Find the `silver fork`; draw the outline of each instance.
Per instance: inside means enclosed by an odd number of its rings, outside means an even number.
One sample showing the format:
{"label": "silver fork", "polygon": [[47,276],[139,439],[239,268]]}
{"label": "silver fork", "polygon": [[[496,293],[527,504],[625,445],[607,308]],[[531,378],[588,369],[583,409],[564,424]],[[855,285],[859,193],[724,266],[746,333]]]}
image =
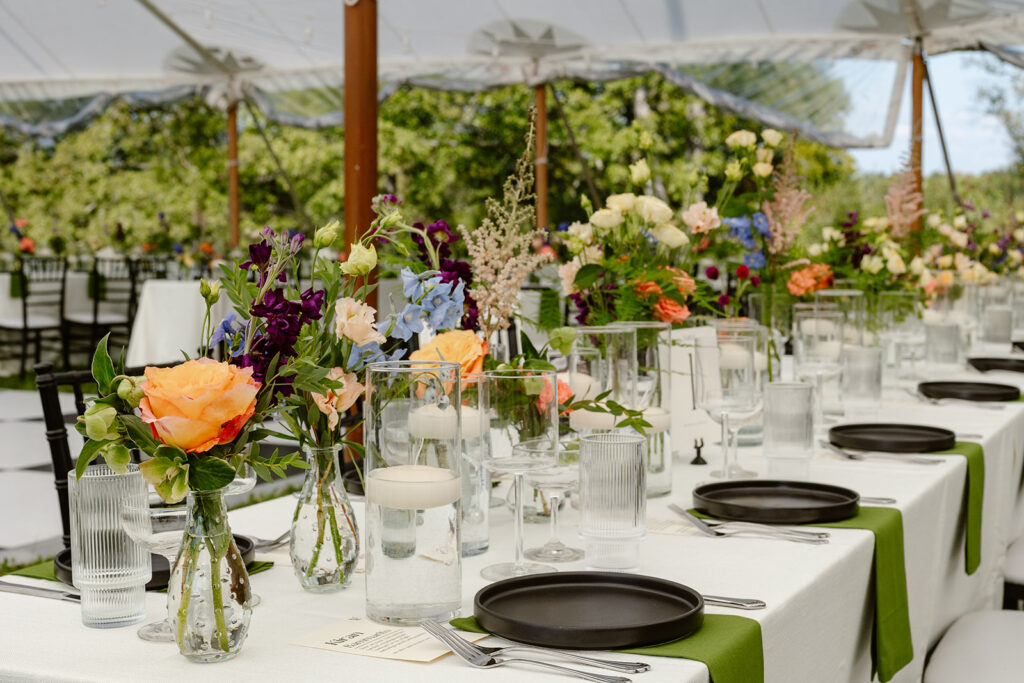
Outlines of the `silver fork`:
{"label": "silver fork", "polygon": [[836,446],[827,441],[821,440],[820,445],[836,453],[845,459],[859,461],[876,459],[891,460],[907,463],[933,465],[942,463],[943,460],[924,456],[904,455],[899,454],[874,451],[853,451]]}
{"label": "silver fork", "polygon": [[449,630],[431,622],[424,622],[420,625],[431,635],[447,645],[455,654],[474,667],[486,669],[500,667],[512,663],[521,663],[537,665],[569,675],[601,683],[632,683],[631,679],[623,677],[595,674],[557,665],[549,662],[520,658],[511,658],[497,659],[478,651],[473,647],[467,647],[468,643],[460,637],[454,637]]}
{"label": "silver fork", "polygon": [[436,622],[422,622],[422,627],[433,635],[439,637],[446,634],[448,638],[461,640],[467,647],[489,656],[499,656],[511,651],[519,650],[533,652],[554,657],[559,657],[579,662],[588,665],[626,673],[640,673],[650,670],[650,665],[640,662],[622,662],[593,658],[568,652],[516,643],[500,647],[485,647],[469,641],[463,638],[456,632],[446,628]]}
{"label": "silver fork", "polygon": [[290,538],[290,530],[285,532],[275,539],[264,539],[252,536],[250,536],[254,543],[254,549],[261,551],[271,550],[281,546],[289,542]]}
{"label": "silver fork", "polygon": [[719,532],[723,535],[727,534],[750,533],[779,537],[791,538],[795,540],[819,541],[830,537],[830,533],[801,529],[794,529],[785,527],[745,522],[698,519],[676,504],[670,503],[667,507],[689,521],[700,530],[706,532],[702,525],[714,532]]}

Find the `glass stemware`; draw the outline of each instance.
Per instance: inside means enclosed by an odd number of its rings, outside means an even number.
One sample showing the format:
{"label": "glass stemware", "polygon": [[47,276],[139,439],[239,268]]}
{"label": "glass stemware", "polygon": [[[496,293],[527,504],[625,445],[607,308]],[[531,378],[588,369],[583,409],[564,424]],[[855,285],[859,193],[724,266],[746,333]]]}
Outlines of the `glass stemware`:
{"label": "glass stemware", "polygon": [[[582,559],[584,554],[582,549],[568,547],[560,540],[559,527],[559,508],[564,497],[569,492],[578,489],[579,475],[578,445],[573,443],[573,447],[559,445],[554,466],[543,469],[530,471],[526,476],[527,484],[547,495],[550,514],[550,538],[543,546],[526,550],[524,554],[527,559],[543,562],[570,562]],[[547,439],[520,443],[515,447],[523,451],[539,449],[546,454],[550,449],[550,443]]]}
{"label": "glass stemware", "polygon": [[[498,580],[518,576],[555,571],[551,566],[525,562],[523,547],[523,505],[525,476],[527,472],[551,467],[557,460],[557,378],[554,370],[508,369],[483,373],[479,383],[482,428],[485,441],[484,456],[487,467],[496,472],[507,472],[514,475],[515,499],[513,548],[515,561],[490,565],[482,570],[481,575],[487,580]],[[519,447],[524,440],[531,442],[528,446]]]}
{"label": "glass stemware", "polygon": [[696,405],[708,413],[710,418],[721,425],[723,462],[721,470],[711,471],[711,477],[734,479],[749,477],[754,475],[738,465],[736,453],[739,428],[742,423],[758,416],[762,408],[762,388],[758,379],[754,354],[757,338],[755,329],[718,329],[715,342],[697,341],[695,348],[695,373]]}
{"label": "glass stemware", "polygon": [[824,390],[825,380],[838,377],[841,371],[841,362],[844,339],[843,333],[844,317],[843,312],[827,309],[806,309],[794,312],[794,365],[797,376],[800,380],[813,383],[815,387],[815,395],[814,412],[816,429],[821,430],[824,426]]}
{"label": "glass stemware", "polygon": [[[169,566],[173,566],[179,549],[186,524],[187,510],[185,506],[158,508],[126,506],[121,511],[120,520],[122,528],[133,541],[151,553],[156,553],[167,559]],[[141,626],[136,633],[141,639],[153,642],[174,642],[175,638],[168,619],[164,619]]]}

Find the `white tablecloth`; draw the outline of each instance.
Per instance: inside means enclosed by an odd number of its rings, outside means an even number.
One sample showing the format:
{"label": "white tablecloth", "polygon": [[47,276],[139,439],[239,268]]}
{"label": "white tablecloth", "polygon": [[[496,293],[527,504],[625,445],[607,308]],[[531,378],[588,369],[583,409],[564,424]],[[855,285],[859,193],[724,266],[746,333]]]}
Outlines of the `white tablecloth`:
{"label": "white tablecloth", "polygon": [[[130,367],[183,360],[183,351],[193,358],[201,342],[200,338],[205,309],[205,303],[199,293],[200,282],[196,280],[146,280],[142,287],[125,363]],[[231,301],[223,293],[219,302],[212,309],[212,323],[215,327],[231,310]]]}
{"label": "white tablecloth", "polygon": [[[286,549],[272,554],[278,566],[251,579],[264,603],[254,611],[250,635],[239,658],[205,667],[181,659],[173,646],[142,642],[131,629],[95,630],[82,627],[75,604],[0,593],[0,679],[136,681],[241,679],[266,680],[305,680],[336,670],[350,680],[480,681],[484,675],[449,656],[433,664],[415,664],[337,654],[289,645],[290,640],[343,619],[364,616],[363,575],[356,575],[352,586],[339,594],[314,595],[303,592],[291,572]],[[740,613],[761,623],[767,683],[863,682],[870,680],[870,639],[873,611],[870,583],[874,539],[869,531],[835,528],[829,545],[815,546],[749,538],[708,538],[688,529],[684,535],[649,535],[642,547],[642,572],[683,582],[705,593],[763,599],[769,604],[766,610]],[[883,461],[849,462],[822,450],[812,463],[811,479],[848,486],[866,495],[894,497],[903,515],[909,607],[915,651],[914,661],[897,675],[896,681],[919,681],[927,650],[959,613],[997,605],[1000,561],[1010,536],[1021,468],[1018,453],[1024,431],[1024,404],[1012,404],[1000,411],[916,404],[909,398],[899,400],[885,405],[884,420],[931,423],[983,434],[986,466],[982,562],[974,576],[964,574],[962,502],[966,462],[962,456],[949,456],[933,466]],[[492,550],[463,562],[464,613],[470,613],[474,593],[486,583],[478,576],[482,566],[510,557],[511,514],[501,508],[492,515]],[[288,497],[230,513],[234,531],[273,538],[286,528],[296,500]],[[639,682],[707,682],[709,673],[702,664],[684,659],[648,658],[653,669],[632,678]],[[708,468],[677,463],[673,496],[649,502],[648,518],[672,518],[667,502],[689,505],[692,487],[707,478]],[[503,668],[486,674],[489,681],[517,681],[546,675]],[[744,466],[763,472],[767,463],[754,448],[740,452]],[[527,545],[542,544],[548,531],[541,525],[527,525]],[[164,614],[164,595],[148,595],[149,620]],[[565,515],[564,538],[573,538],[574,511]],[[709,606],[709,613],[738,613]],[[567,570],[582,568],[582,563],[562,565]]]}

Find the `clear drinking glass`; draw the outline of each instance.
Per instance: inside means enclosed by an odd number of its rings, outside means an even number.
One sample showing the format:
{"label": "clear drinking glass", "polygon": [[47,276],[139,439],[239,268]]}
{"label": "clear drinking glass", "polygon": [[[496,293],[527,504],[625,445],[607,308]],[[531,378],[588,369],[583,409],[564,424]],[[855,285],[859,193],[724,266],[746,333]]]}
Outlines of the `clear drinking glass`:
{"label": "clear drinking glass", "polygon": [[794,312],[794,331],[793,336],[794,366],[797,377],[801,380],[813,383],[815,387],[815,408],[814,412],[816,429],[824,429],[824,387],[826,379],[837,378],[841,371],[841,362],[844,340],[843,330],[844,316],[840,311],[828,309],[811,309]]}
{"label": "clear drinking glass", "polygon": [[[484,437],[487,443],[485,451],[486,466],[493,471],[514,474],[515,503],[513,544],[514,561],[495,564],[484,568],[481,572],[484,579],[495,580],[530,574],[554,571],[551,566],[525,562],[523,551],[523,506],[525,474],[530,471],[544,469],[555,464],[558,457],[558,422],[557,377],[554,370],[508,369],[483,373],[483,378],[479,386],[481,397],[480,402],[484,423]],[[518,444],[528,441],[529,447],[517,448]]]}
{"label": "clear drinking glass", "polygon": [[769,462],[769,475],[783,478],[808,479],[809,464],[814,452],[813,405],[813,387],[805,383],[772,382],[766,386],[764,414],[764,454]]}
{"label": "clear drinking glass", "polygon": [[631,321],[619,323],[635,330],[637,341],[637,402],[633,408],[642,411],[644,418],[651,426],[645,429],[648,443],[647,452],[647,497],[658,497],[670,494],[672,487],[672,455],[673,449],[671,435],[671,324],[655,321]]}
{"label": "clear drinking glass", "polygon": [[[147,501],[143,506],[125,505],[121,512],[121,526],[131,539],[150,553],[158,554],[167,559],[169,567],[173,565],[181,543],[187,520],[187,506],[156,508],[150,508]],[[137,634],[143,640],[158,642],[174,642],[175,638],[168,617],[162,620],[146,624],[138,629]]]}
{"label": "clear drinking glass", "polygon": [[580,440],[580,484],[581,510],[580,533],[585,545],[586,564],[588,568],[600,570],[631,571],[639,568],[639,545],[646,533],[646,470],[643,466],[647,440],[639,434],[623,433],[599,433],[583,436]]}
{"label": "clear drinking glass", "polygon": [[951,321],[940,321],[924,325],[926,342],[925,349],[925,362],[931,365],[959,367],[961,362],[961,353],[963,340],[961,327],[957,322]]}
{"label": "clear drinking glass", "polygon": [[382,623],[410,625],[427,620],[447,621],[458,614],[461,607],[461,435],[460,366],[456,363],[440,361],[396,361],[369,364],[366,373],[365,425],[366,541],[366,617]]}
{"label": "clear drinking glass", "polygon": [[[576,327],[578,333],[569,357],[569,384],[575,400],[594,399],[605,391],[610,392],[605,400],[613,400],[625,406],[634,406],[637,401],[637,348],[636,333],[634,329],[617,325]],[[581,410],[576,410],[570,416],[570,427],[582,433],[595,429],[609,429],[614,427],[614,419],[610,414]]]}
{"label": "clear drinking glass", "polygon": [[738,463],[736,453],[738,431],[741,424],[756,418],[760,414],[762,406],[762,394],[754,359],[754,350],[758,339],[753,329],[718,329],[715,342],[697,341],[694,348],[696,405],[721,425],[722,469],[710,472],[711,477],[731,479],[751,477],[755,474],[743,469]]}
{"label": "clear drinking glass", "polygon": [[[547,497],[550,520],[550,538],[542,547],[527,549],[524,554],[526,558],[540,562],[571,562],[584,558],[583,550],[566,546],[560,539],[559,528],[559,509],[564,496],[569,492],[577,489],[579,481],[579,443],[574,443],[570,446],[559,444],[555,464],[544,469],[530,471],[526,476],[526,483]],[[541,450],[545,456],[550,449],[550,443],[546,438],[539,441],[522,442],[515,447],[521,450]]]}
{"label": "clear drinking glass", "polygon": [[483,437],[484,429],[481,410],[479,385],[483,378],[479,373],[462,377],[461,439],[462,461],[461,473],[462,487],[462,499],[460,504],[462,524],[461,551],[463,557],[479,555],[489,548],[489,519],[491,504],[491,475],[485,464],[486,441]]}
{"label": "clear drinking glass", "polygon": [[68,480],[73,584],[81,591],[81,614],[83,625],[95,628],[110,628],[131,625],[143,621],[146,615],[145,586],[151,577],[150,553],[131,539],[121,526],[121,512],[127,506],[144,506],[148,504],[148,490],[137,465],[129,463],[127,473],[117,474],[105,464],[89,465],[79,480],[71,470]]}
{"label": "clear drinking glass", "polygon": [[848,344],[863,345],[874,345],[874,334],[868,329],[867,306],[867,298],[864,292],[858,289],[846,289],[833,288],[815,291],[814,296],[814,303],[820,307],[821,304],[834,304],[843,315],[843,341]]}
{"label": "clear drinking glass", "polygon": [[979,288],[980,318],[982,337],[985,342],[1004,343],[1009,344],[1012,338],[1013,324],[1013,289],[1009,282],[1003,279],[996,279]]}
{"label": "clear drinking glass", "polygon": [[884,349],[885,368],[892,370],[893,380],[908,380],[916,377],[916,364],[923,358],[925,341],[922,300],[916,292],[882,292],[879,296],[880,339]]}
{"label": "clear drinking glass", "polygon": [[845,346],[842,353],[843,366],[841,383],[843,403],[847,416],[875,414],[880,407],[882,386],[883,348],[874,346]]}

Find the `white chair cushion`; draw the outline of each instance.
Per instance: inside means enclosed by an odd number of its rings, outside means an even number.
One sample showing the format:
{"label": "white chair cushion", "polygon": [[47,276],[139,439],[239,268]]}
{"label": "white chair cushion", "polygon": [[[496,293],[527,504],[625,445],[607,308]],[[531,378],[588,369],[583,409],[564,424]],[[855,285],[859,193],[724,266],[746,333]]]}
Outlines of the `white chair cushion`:
{"label": "white chair cushion", "polygon": [[1004,562],[1004,575],[1007,583],[1024,584],[1024,537],[1011,543],[1008,548]]}
{"label": "white chair cushion", "polygon": [[[27,325],[30,329],[41,328],[55,328],[60,326],[60,318],[46,314],[30,313],[28,317]],[[0,317],[0,327],[8,329],[22,329],[22,319],[20,315],[18,316],[10,316]]]}
{"label": "white chair cushion", "polygon": [[966,614],[955,622],[945,634],[933,652],[924,674],[924,683],[1006,683],[1013,680],[1019,680],[1024,672],[1024,650],[1021,646],[1024,641],[1024,612],[1005,610],[992,610]]}
{"label": "white chair cushion", "polygon": [[[108,325],[127,324],[127,316],[123,314],[99,311],[97,315],[97,324],[102,325]],[[66,319],[77,324],[90,325],[93,323],[93,317],[91,312],[76,312],[65,315]]]}

